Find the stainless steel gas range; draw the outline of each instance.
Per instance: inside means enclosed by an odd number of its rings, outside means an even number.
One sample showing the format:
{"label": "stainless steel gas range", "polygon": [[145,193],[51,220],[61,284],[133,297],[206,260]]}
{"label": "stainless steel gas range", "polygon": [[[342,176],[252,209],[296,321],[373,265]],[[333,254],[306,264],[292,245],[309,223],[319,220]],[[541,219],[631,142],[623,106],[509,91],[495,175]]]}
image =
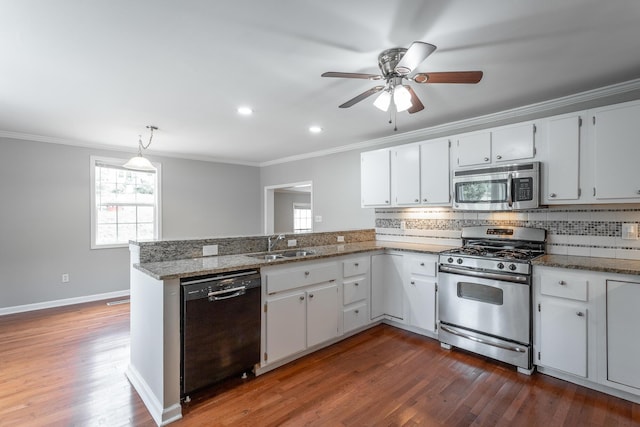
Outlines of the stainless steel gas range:
{"label": "stainless steel gas range", "polygon": [[439,283],[438,292],[439,314],[439,340],[444,348],[456,347],[480,354],[517,366],[519,371],[528,374],[532,373],[532,276],[531,259],[544,254],[546,235],[545,229],[517,227],[489,226],[464,227],[462,233],[463,247],[440,253],[439,260]]}

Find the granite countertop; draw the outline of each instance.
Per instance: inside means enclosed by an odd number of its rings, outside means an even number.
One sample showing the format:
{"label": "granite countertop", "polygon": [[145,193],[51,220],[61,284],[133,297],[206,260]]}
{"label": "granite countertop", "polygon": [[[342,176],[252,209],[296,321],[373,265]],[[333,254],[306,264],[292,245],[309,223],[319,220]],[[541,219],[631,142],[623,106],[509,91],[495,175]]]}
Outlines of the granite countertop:
{"label": "granite countertop", "polygon": [[203,257],[177,260],[134,264],[134,268],[141,271],[158,280],[174,279],[246,269],[258,268],[310,260],[315,260],[345,255],[384,250],[387,249],[435,254],[451,248],[451,246],[433,245],[410,243],[379,241],[368,241],[356,243],[349,243],[337,245],[317,246],[302,248],[290,248],[290,250],[300,250],[304,249],[313,250],[314,254],[303,257],[283,258],[268,261],[256,258],[248,254]]}
{"label": "granite countertop", "polygon": [[574,269],[621,274],[628,274],[635,275],[640,274],[640,260],[619,259],[579,256],[557,255],[545,255],[532,261],[533,265]]}

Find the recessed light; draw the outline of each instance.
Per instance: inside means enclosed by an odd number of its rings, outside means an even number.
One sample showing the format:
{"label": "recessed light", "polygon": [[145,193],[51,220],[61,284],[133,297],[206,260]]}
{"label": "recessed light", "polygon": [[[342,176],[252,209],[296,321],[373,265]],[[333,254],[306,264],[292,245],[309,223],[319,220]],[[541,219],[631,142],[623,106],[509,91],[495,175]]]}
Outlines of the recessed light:
{"label": "recessed light", "polygon": [[323,129],[319,126],[310,126],[309,128],[309,132],[314,133],[319,133],[323,131]]}
{"label": "recessed light", "polygon": [[243,106],[244,107],[239,107],[237,108],[237,112],[242,115],[252,115],[254,110],[249,107],[245,107]]}

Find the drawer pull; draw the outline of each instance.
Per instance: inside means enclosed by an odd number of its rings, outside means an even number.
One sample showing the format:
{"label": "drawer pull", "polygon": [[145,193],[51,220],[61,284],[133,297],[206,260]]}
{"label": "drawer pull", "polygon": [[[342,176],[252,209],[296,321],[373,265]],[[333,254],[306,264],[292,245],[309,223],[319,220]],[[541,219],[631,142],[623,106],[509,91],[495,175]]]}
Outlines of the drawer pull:
{"label": "drawer pull", "polygon": [[564,286],[567,284],[564,280],[560,280],[558,283],[559,285]]}
{"label": "drawer pull", "polygon": [[415,281],[411,281],[411,283],[410,281],[411,285],[415,285]]}
{"label": "drawer pull", "polygon": [[314,297],[314,294],[309,294],[309,297],[310,299]]}
{"label": "drawer pull", "polygon": [[354,285],[354,286],[358,287],[356,286],[359,286],[359,283],[355,282]]}
{"label": "drawer pull", "polygon": [[299,299],[301,301],[302,301],[306,298],[304,296],[300,296]]}
{"label": "drawer pull", "polygon": [[359,266],[359,263],[354,263],[354,266],[357,267]]}
{"label": "drawer pull", "polygon": [[425,265],[424,261],[423,263],[422,261],[420,264],[421,267],[424,267]]}
{"label": "drawer pull", "polygon": [[582,317],[584,317],[584,313],[582,312],[577,312],[577,314],[576,312],[577,316]]}
{"label": "drawer pull", "polygon": [[356,315],[357,314],[359,313],[359,310],[356,310],[354,311]]}
{"label": "drawer pull", "polygon": [[309,271],[305,271],[304,274],[305,276],[309,276],[310,272]]}

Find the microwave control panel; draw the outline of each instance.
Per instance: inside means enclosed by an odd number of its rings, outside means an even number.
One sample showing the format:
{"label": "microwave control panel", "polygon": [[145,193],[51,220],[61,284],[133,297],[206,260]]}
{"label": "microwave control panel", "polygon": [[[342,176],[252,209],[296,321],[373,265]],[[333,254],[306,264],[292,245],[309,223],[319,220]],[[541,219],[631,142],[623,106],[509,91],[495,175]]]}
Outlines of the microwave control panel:
{"label": "microwave control panel", "polygon": [[524,178],[516,178],[513,180],[514,190],[514,197],[515,201],[528,201],[533,200],[533,177],[526,177]]}

